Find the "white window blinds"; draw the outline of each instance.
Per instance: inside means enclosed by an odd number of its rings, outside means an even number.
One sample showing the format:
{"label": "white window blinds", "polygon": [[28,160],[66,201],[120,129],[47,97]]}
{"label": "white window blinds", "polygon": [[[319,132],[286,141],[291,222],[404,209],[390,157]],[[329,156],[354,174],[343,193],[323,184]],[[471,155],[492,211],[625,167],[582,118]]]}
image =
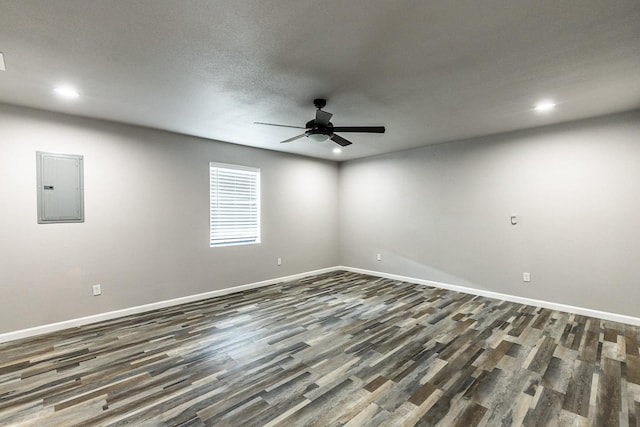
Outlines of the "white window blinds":
{"label": "white window blinds", "polygon": [[210,162],[210,247],[215,246],[260,243],[260,170],[256,168]]}

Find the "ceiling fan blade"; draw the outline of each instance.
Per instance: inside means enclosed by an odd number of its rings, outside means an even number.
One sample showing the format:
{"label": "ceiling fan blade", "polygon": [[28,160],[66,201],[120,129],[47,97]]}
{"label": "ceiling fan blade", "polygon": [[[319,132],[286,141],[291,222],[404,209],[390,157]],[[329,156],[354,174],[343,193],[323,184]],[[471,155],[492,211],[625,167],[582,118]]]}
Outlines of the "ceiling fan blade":
{"label": "ceiling fan blade", "polygon": [[333,114],[319,109],[316,112],[316,116],[315,120],[316,124],[324,126],[327,126]]}
{"label": "ceiling fan blade", "polygon": [[254,122],[254,124],[266,125],[271,126],[283,127],[292,128],[302,129],[306,129],[306,128],[298,126],[285,125],[268,123],[262,122]]}
{"label": "ceiling fan blade", "polygon": [[299,135],[298,135],[283,141],[280,142],[282,143],[286,143],[291,142],[298,139],[306,136],[306,134],[304,133]]}
{"label": "ceiling fan blade", "polygon": [[344,147],[352,144],[351,142],[340,136],[335,134],[333,134],[330,139],[340,145]]}
{"label": "ceiling fan blade", "polygon": [[350,132],[371,133],[385,133],[385,126],[340,126],[338,127],[334,127],[333,130],[335,132]]}

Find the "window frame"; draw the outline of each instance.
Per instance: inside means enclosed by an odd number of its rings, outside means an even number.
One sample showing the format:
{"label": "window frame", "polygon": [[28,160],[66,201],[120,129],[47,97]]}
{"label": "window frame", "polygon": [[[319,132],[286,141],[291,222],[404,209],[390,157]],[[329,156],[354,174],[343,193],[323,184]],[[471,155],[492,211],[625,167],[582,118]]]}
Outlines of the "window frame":
{"label": "window frame", "polygon": [[[209,234],[209,244],[210,248],[215,248],[229,246],[236,246],[257,244],[261,244],[261,172],[260,168],[242,165],[217,162],[212,162],[209,162],[209,181],[210,185],[209,198],[210,215]],[[238,237],[230,237],[225,241],[220,235],[220,230],[214,230],[216,223],[214,207],[220,204],[219,199],[214,202],[214,193],[219,195],[219,174],[217,185],[214,192],[214,168],[218,174],[220,170],[225,170],[229,173],[238,172],[238,176],[253,177],[253,181],[248,187],[255,187],[247,192],[252,193],[255,197],[251,200],[255,205],[255,211],[252,213],[255,226],[252,230],[255,231],[246,235],[244,240],[236,240],[242,237],[242,233],[237,233],[238,229],[234,230]],[[232,235],[234,234],[233,226],[223,228]],[[246,214],[252,210],[248,208],[241,213]],[[233,203],[226,203],[227,207],[234,207]]]}

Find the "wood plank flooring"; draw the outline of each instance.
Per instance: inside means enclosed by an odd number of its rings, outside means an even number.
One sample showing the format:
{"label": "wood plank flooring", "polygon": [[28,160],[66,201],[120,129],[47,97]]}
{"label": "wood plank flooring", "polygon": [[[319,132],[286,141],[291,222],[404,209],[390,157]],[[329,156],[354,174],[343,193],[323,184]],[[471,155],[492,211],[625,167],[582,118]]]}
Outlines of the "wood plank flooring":
{"label": "wood plank flooring", "polygon": [[0,425],[68,426],[72,425],[199,426],[379,426],[511,426],[640,426],[640,328],[592,318],[347,272],[335,272],[17,341],[0,344]]}

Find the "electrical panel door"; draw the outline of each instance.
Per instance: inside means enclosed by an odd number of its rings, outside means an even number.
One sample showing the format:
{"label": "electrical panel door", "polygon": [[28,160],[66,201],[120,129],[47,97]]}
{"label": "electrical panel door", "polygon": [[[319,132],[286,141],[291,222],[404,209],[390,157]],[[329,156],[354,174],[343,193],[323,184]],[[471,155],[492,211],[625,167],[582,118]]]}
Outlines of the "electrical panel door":
{"label": "electrical panel door", "polygon": [[83,156],[37,152],[38,212],[38,223],[55,223],[84,222],[83,173]]}

